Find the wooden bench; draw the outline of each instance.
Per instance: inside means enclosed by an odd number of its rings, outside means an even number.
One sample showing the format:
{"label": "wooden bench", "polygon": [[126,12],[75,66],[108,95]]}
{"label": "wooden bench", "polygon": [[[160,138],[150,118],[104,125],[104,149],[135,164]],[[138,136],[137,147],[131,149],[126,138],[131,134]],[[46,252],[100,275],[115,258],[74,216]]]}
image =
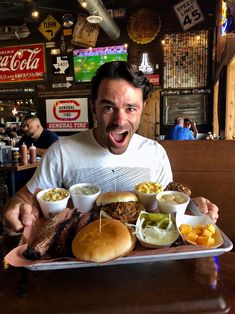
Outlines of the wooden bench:
{"label": "wooden bench", "polygon": [[235,141],[230,140],[222,141],[209,141],[203,140],[201,141],[158,141],[166,150],[172,166],[174,181],[187,185],[192,190],[192,197],[197,196],[203,196],[207,198],[218,206],[220,210],[219,215],[218,225],[235,244],[235,159]]}

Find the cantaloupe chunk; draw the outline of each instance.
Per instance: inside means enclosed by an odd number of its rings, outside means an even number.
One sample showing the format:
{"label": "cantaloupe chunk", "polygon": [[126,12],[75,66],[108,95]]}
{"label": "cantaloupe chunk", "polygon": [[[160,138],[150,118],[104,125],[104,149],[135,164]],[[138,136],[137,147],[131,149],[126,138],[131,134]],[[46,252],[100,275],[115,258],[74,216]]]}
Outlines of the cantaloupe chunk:
{"label": "cantaloupe chunk", "polygon": [[214,239],[212,237],[202,236],[198,236],[197,240],[197,244],[200,245],[210,247],[214,245]]}
{"label": "cantaloupe chunk", "polygon": [[186,240],[194,243],[197,244],[197,242],[196,242],[198,237],[199,236],[195,233],[191,231],[191,232],[187,234],[186,239]]}
{"label": "cantaloupe chunk", "polygon": [[179,228],[181,233],[183,234],[187,234],[192,231],[192,226],[188,224],[181,224]]}
{"label": "cantaloupe chunk", "polygon": [[210,224],[207,224],[206,227],[206,229],[210,231],[212,234],[213,236],[215,233],[215,229],[214,225]]}
{"label": "cantaloupe chunk", "polygon": [[206,229],[204,229],[201,235],[203,236],[207,236],[208,238],[212,237],[212,232],[210,230]]}

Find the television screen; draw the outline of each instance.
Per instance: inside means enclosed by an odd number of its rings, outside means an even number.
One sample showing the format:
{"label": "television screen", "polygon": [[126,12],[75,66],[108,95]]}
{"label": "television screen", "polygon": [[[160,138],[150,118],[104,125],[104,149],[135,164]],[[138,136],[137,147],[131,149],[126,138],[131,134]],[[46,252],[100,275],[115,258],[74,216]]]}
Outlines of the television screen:
{"label": "television screen", "polygon": [[118,45],[120,46],[99,47],[95,48],[75,49],[73,51],[74,73],[74,78],[76,82],[86,82],[90,81],[98,68],[103,64],[107,62],[116,61],[127,61],[127,45]]}

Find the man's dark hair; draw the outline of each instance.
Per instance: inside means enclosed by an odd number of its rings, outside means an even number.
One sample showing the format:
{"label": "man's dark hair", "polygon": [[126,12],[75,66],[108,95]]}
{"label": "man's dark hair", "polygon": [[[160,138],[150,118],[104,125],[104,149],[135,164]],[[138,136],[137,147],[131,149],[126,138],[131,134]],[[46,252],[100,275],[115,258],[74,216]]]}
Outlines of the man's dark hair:
{"label": "man's dark hair", "polygon": [[152,85],[144,75],[143,71],[136,70],[134,66],[130,65],[127,61],[115,61],[113,62],[109,62],[104,64],[99,67],[95,75],[92,79],[91,86],[91,100],[93,101],[97,98],[98,90],[100,84],[102,80],[106,78],[113,79],[123,79],[131,83],[134,87],[141,88],[143,92],[143,101],[146,101],[148,97],[152,91],[153,87]]}
{"label": "man's dark hair", "polygon": [[188,125],[193,123],[192,122],[189,118],[188,118],[184,118],[184,123]]}

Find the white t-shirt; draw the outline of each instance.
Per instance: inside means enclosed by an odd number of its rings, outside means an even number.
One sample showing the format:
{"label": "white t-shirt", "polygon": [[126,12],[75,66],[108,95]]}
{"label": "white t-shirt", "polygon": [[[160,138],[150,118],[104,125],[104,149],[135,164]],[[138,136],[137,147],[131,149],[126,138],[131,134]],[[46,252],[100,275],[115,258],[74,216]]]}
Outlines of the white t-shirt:
{"label": "white t-shirt", "polygon": [[65,137],[60,139],[50,146],[46,153],[41,160],[36,171],[31,179],[27,184],[28,189],[33,194],[37,188],[43,189],[62,186],[67,189],[72,185],[76,183],[92,183],[101,187],[102,192],[118,190],[131,191],[137,183],[148,180],[160,183],[165,187],[172,179],[172,172],[168,157],[165,150],[160,144],[153,140],[134,134],[125,153],[118,155],[113,154],[98,144],[93,135],[93,130],[91,129],[71,136]]}

